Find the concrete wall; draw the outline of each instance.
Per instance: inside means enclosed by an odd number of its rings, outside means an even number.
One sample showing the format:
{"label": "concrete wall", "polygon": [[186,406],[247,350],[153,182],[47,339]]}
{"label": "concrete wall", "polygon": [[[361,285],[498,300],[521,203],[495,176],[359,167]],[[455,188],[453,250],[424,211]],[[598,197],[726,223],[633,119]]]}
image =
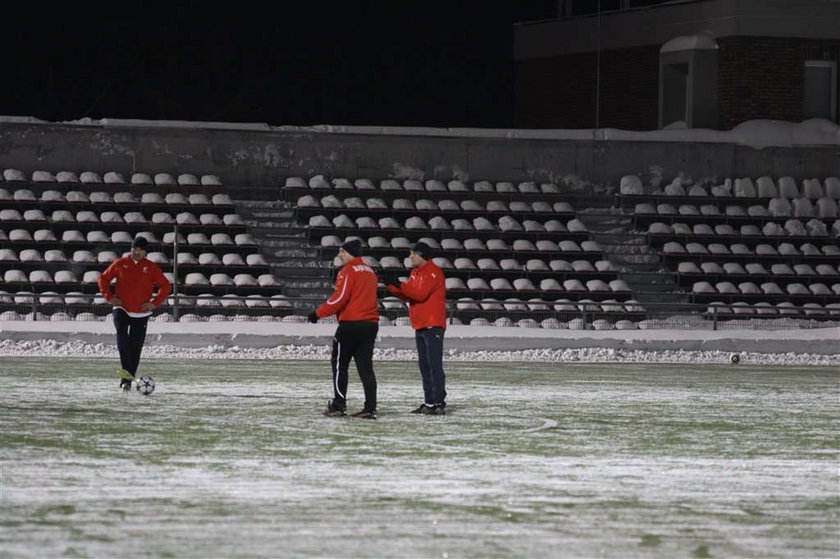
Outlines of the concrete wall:
{"label": "concrete wall", "polygon": [[453,131],[420,129],[381,133],[359,130],[326,131],[273,129],[262,125],[232,125],[205,123],[122,123],[66,124],[1,121],[0,126],[0,169],[19,168],[29,177],[34,170],[120,172],[216,174],[227,186],[282,186],[286,176],[308,177],[317,174],[355,178],[400,178],[532,181],[562,183],[565,176],[574,175],[604,188],[617,186],[622,175],[633,173],[643,176],[660,174],[667,182],[682,171],[694,178],[792,175],[796,179],[840,174],[840,146],[753,149],[748,146],[720,143],[691,143],[640,141],[600,141],[521,137],[526,131],[498,131],[481,135],[474,130],[462,136]]}

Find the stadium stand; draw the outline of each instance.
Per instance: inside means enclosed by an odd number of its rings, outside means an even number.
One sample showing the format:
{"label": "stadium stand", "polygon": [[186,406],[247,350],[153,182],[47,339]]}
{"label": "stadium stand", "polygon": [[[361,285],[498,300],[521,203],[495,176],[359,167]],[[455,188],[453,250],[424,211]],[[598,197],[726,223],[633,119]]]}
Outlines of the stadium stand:
{"label": "stadium stand", "polygon": [[[179,277],[177,303],[183,310],[195,306],[197,295],[234,295],[253,306],[257,296],[268,298],[280,294],[269,265],[228,194],[217,177],[187,175],[131,173],[129,183],[116,171],[106,172],[103,178],[95,172],[34,171],[29,181],[20,170],[4,170],[4,187],[0,192],[0,226],[5,245],[0,255],[0,270],[3,274],[2,291],[11,294],[28,291],[42,293],[49,291],[56,295],[49,299],[52,311],[66,294],[73,294],[74,305],[80,305],[77,295],[84,295],[91,303],[97,291],[96,279],[110,262],[129,251],[133,237],[143,234],[150,242],[149,259],[158,263],[171,280],[177,267]],[[273,315],[283,316],[285,307],[278,307]],[[210,277],[207,282],[196,281],[196,277]],[[107,305],[96,312],[108,311]]]}
{"label": "stadium stand", "polygon": [[[642,328],[649,317],[648,307],[666,300],[693,306],[701,317],[723,320],[739,317],[803,317],[818,320],[840,317],[840,182],[839,178],[739,177],[702,185],[678,178],[661,188],[646,187],[638,176],[624,175],[613,197],[577,199],[553,183],[450,179],[406,179],[317,175],[288,177],[274,188],[230,188],[211,174],[35,170],[28,175],[17,169],[5,169],[0,189],[0,312],[33,318],[61,313],[80,320],[105,316],[109,309],[96,294],[96,279],[109,262],[128,251],[134,235],[145,234],[151,242],[149,256],[177,283],[177,292],[155,320],[302,320],[309,308],[331,290],[337,247],[350,237],[362,240],[368,265],[409,275],[406,256],[411,245],[420,240],[437,249],[436,262],[445,270],[452,322],[550,328]],[[384,324],[405,323],[408,309],[382,290],[381,309]],[[615,214],[618,228],[593,230],[594,215]],[[616,257],[612,237],[640,251],[634,259]]]}
{"label": "stadium stand", "polygon": [[655,249],[665,268],[675,275],[677,284],[686,294],[689,302],[710,304],[709,313],[729,315],[797,316],[801,313],[812,318],[835,317],[840,304],[840,215],[837,202],[840,195],[840,181],[835,177],[802,179],[800,186],[792,177],[785,176],[776,181],[769,176],[729,179],[708,189],[695,185],[686,190],[677,180],[658,192],[645,194],[638,176],[625,176],[620,185],[622,206],[632,210],[634,230],[645,236],[647,245]]}

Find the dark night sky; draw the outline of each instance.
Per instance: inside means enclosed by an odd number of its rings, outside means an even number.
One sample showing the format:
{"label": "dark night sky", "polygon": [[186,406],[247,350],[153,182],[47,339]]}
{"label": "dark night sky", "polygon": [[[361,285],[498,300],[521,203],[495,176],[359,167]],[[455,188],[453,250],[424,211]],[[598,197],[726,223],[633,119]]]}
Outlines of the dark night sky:
{"label": "dark night sky", "polygon": [[[289,2],[228,4],[223,12],[208,12],[207,4],[191,4],[159,11],[145,7],[140,15],[103,11],[72,12],[70,8],[52,7],[39,17],[36,7],[13,23],[7,19],[0,34],[0,53],[5,79],[0,91],[0,115],[31,116],[50,121],[74,120],[86,117],[235,122],[263,122],[275,125],[371,125],[457,127],[506,127],[512,124],[513,104],[512,23],[553,17],[556,0],[522,1],[445,1],[361,0],[342,2],[304,2],[296,7]],[[135,10],[145,4],[129,4]]]}

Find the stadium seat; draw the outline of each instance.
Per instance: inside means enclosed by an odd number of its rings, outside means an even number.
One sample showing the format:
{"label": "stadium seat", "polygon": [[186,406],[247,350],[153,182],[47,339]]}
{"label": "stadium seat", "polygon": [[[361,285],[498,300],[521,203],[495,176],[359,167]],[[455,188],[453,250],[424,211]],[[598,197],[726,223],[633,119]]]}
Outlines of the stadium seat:
{"label": "stadium seat", "polygon": [[73,271],[67,270],[60,270],[55,272],[54,279],[55,283],[57,284],[78,283],[78,279]]}
{"label": "stadium seat", "polygon": [[54,283],[53,277],[51,275],[48,271],[41,269],[30,271],[28,279],[30,283]]}
{"label": "stadium seat", "polygon": [[525,265],[525,269],[529,271],[549,271],[549,267],[547,265],[543,260],[537,259],[528,259]]}
{"label": "stadium seat", "polygon": [[244,221],[240,215],[235,213],[230,214],[226,214],[222,216],[222,220],[225,226],[239,226],[244,225]]}
{"label": "stadium seat", "polygon": [[632,291],[629,285],[625,280],[621,279],[614,279],[609,282],[609,287],[612,292],[617,293],[631,293]]}
{"label": "stadium seat", "polygon": [[457,218],[452,220],[451,220],[450,224],[453,230],[462,231],[471,231],[475,230],[475,229],[471,222],[465,219],[461,218]]}
{"label": "stadium seat", "polygon": [[210,239],[210,243],[216,246],[223,245],[235,245],[234,240],[226,233],[215,233],[211,235]]}
{"label": "stadium seat", "polygon": [[803,197],[792,199],[793,211],[794,217],[804,217],[811,218],[816,216],[814,206],[810,199]]}
{"label": "stadium seat", "polygon": [[214,273],[209,276],[209,281],[212,286],[230,286],[234,285],[233,279],[228,274],[224,273]]}
{"label": "stadium seat", "polygon": [[834,219],[840,216],[840,211],[838,211],[838,204],[833,198],[826,196],[818,199],[816,203],[816,217],[823,219]]}
{"label": "stadium seat", "polygon": [[448,290],[464,290],[469,289],[462,279],[457,277],[446,277],[445,280],[445,288]]}
{"label": "stadium seat", "polygon": [[474,262],[470,258],[464,257],[456,258],[453,264],[455,269],[464,270],[471,270],[478,269]]}
{"label": "stadium seat", "polygon": [[565,260],[561,259],[554,259],[549,262],[549,267],[552,271],[559,272],[570,272],[575,271],[571,263]]}
{"label": "stadium seat", "polygon": [[485,217],[477,217],[472,220],[472,225],[476,231],[495,231],[496,227]]}
{"label": "stadium seat", "polygon": [[175,221],[180,225],[188,225],[199,224],[198,218],[191,212],[183,211],[185,212],[179,212],[175,217]]}
{"label": "stadium seat", "polygon": [[696,263],[692,261],[683,261],[678,263],[677,270],[678,274],[698,274],[703,273]]}
{"label": "stadium seat", "polygon": [[596,271],[593,264],[588,260],[578,259],[571,262],[572,267],[575,272],[594,272]]}
{"label": "stadium seat", "polygon": [[67,258],[63,251],[58,249],[51,249],[44,252],[44,260],[47,262],[58,262],[60,263],[67,262]]}
{"label": "stadium seat", "polygon": [[[206,266],[217,266],[222,264],[221,260],[218,255],[212,252],[204,252],[199,254],[198,259],[198,264]],[[212,282],[212,276],[211,278],[211,284]]]}
{"label": "stadium seat", "polygon": [[776,184],[770,176],[762,176],[757,179],[756,184],[757,196],[760,198],[776,198],[778,195],[778,191],[776,187]]}
{"label": "stadium seat", "polygon": [[511,271],[521,271],[522,267],[520,263],[516,260],[511,258],[504,258],[499,261],[499,265],[502,270]]}
{"label": "stadium seat", "polygon": [[349,208],[357,207],[356,204],[360,204],[359,207],[364,207],[375,210],[385,210],[389,207],[383,199],[376,197],[372,197],[362,202],[362,199],[354,198],[349,198],[345,200],[345,206]]}
{"label": "stadium seat", "polygon": [[611,290],[608,284],[602,280],[598,279],[592,279],[587,281],[585,285],[587,290],[591,292],[606,292]]}
{"label": "stadium seat", "polygon": [[568,226],[560,221],[556,219],[550,219],[543,224],[547,232],[556,233],[564,233],[569,232]]}
{"label": "stadium seat", "polygon": [[563,281],[563,288],[568,292],[583,292],[587,291],[587,290],[583,283],[579,279],[575,278],[570,278]]}
{"label": "stadium seat", "polygon": [[401,225],[392,217],[383,217],[378,220],[379,228],[382,229],[402,229]]}
{"label": "stadium seat", "polygon": [[261,274],[257,279],[259,285],[263,287],[268,287],[280,285],[273,274]]}
{"label": "stadium seat", "polygon": [[723,268],[719,263],[715,262],[702,262],[700,265],[701,270],[706,274],[714,275],[725,274],[725,270]]}
{"label": "stadium seat", "polygon": [[159,192],[144,192],[141,196],[141,204],[165,204],[164,199]]}
{"label": "stadium seat", "polygon": [[[109,264],[120,257],[115,251],[105,250],[98,252],[95,257],[97,262],[104,264]],[[78,262],[81,260],[76,260],[76,255],[74,252],[74,261]]]}
{"label": "stadium seat", "polygon": [[211,201],[213,205],[218,206],[233,206],[233,201],[228,194],[224,193],[217,193],[212,196]]}
{"label": "stadium seat", "polygon": [[391,239],[391,244],[392,248],[397,249],[409,249],[413,245],[406,237],[398,236]]}
{"label": "stadium seat", "polygon": [[746,274],[747,272],[741,264],[737,262],[727,262],[723,264],[724,271],[728,274]]}
{"label": "stadium seat", "polygon": [[563,291],[563,287],[556,279],[552,278],[547,278],[540,281],[539,288],[543,291]]}
{"label": "stadium seat", "polygon": [[122,215],[115,211],[104,211],[100,213],[99,219],[101,223],[106,223],[110,224],[119,223],[126,223]]}
{"label": "stadium seat", "polygon": [[491,258],[479,258],[475,263],[479,270],[500,270],[499,266],[496,261]]}
{"label": "stadium seat", "polygon": [[466,212],[481,212],[485,211],[485,207],[475,200],[466,199],[468,200],[462,200],[460,205],[462,210]]}
{"label": "stadium seat", "polygon": [[188,244],[193,245],[207,245],[211,244],[210,240],[205,233],[199,232],[195,232],[193,233],[189,233],[186,240]]}
{"label": "stadium seat", "polygon": [[403,189],[402,184],[396,180],[392,179],[382,179],[380,183],[379,189],[383,191],[402,191]]}
{"label": "stadium seat", "polygon": [[51,229],[38,229],[33,234],[33,239],[37,242],[52,242],[57,241],[55,234]]}
{"label": "stadium seat", "polygon": [[562,252],[582,252],[580,245],[576,242],[572,240],[561,240],[558,244],[559,250]]}
{"label": "stadium seat", "polygon": [[139,203],[139,199],[131,192],[116,192],[113,196],[113,200],[115,204],[134,204]]}
{"label": "stadium seat", "polygon": [[487,247],[483,240],[476,238],[468,238],[463,241],[464,249],[471,251],[486,251]]}
{"label": "stadium seat", "polygon": [[457,251],[464,250],[464,246],[460,240],[456,238],[443,238],[440,243],[442,250],[453,251]]}
{"label": "stadium seat", "polygon": [[239,233],[234,236],[234,243],[238,246],[246,246],[257,245],[256,241],[253,236],[249,233]]}
{"label": "stadium seat", "polygon": [[210,285],[210,281],[204,274],[197,272],[191,272],[186,275],[184,282],[185,285],[189,286],[194,285],[205,286]]}
{"label": "stadium seat", "polygon": [[79,179],[75,172],[69,171],[59,171],[55,176],[55,181],[58,183],[78,183]]}

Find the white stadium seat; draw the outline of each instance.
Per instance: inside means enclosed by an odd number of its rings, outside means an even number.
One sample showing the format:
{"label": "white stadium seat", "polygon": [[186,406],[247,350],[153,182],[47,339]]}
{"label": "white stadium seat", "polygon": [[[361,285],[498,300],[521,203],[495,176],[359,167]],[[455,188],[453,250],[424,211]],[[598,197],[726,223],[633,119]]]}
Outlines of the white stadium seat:
{"label": "white stadium seat", "polygon": [[[198,262],[200,265],[211,266],[220,265],[222,264],[221,260],[217,254],[210,252],[205,252],[198,255]],[[212,283],[212,277],[211,280]]]}

